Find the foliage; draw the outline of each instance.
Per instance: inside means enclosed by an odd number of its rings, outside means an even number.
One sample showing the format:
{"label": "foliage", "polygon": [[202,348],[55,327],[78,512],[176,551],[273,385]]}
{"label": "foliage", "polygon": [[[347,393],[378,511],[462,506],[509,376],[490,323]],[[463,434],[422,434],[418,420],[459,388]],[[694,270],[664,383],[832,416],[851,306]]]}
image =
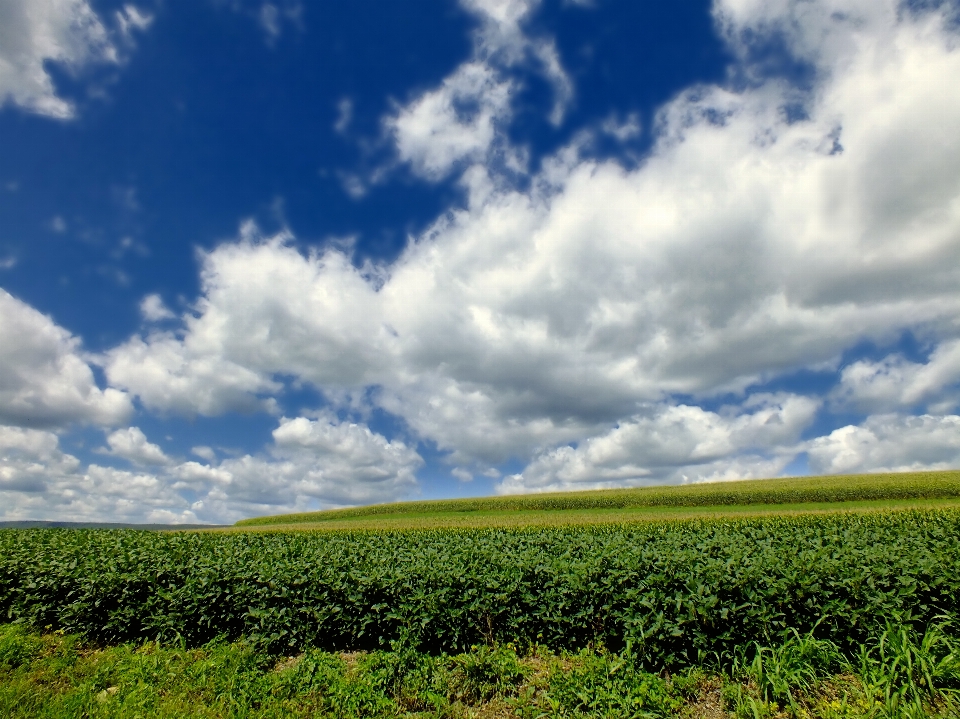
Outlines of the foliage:
{"label": "foliage", "polygon": [[733,675],[749,680],[761,700],[767,703],[774,702],[797,709],[796,691],[810,692],[824,679],[844,667],[843,657],[838,647],[831,641],[816,638],[813,634],[801,635],[793,628],[786,640],[778,646],[765,647],[755,642],[751,648],[752,658],[739,657],[734,661]]}
{"label": "foliage", "polygon": [[907,623],[888,623],[876,642],[861,649],[859,669],[868,689],[882,700],[884,715],[890,717],[928,716],[927,709],[930,705],[940,705],[955,708],[960,714],[960,643],[946,632],[949,625],[930,624],[922,634]]}
{"label": "foliage", "polygon": [[960,471],[949,471],[769,479],[624,489],[393,503],[345,509],[254,518],[240,521],[237,526],[313,523],[383,515],[539,510],[543,511],[619,509],[646,507],[691,507],[885,500],[932,499],[960,498]]}
{"label": "foliage", "polygon": [[[706,659],[730,666],[737,648],[756,642],[766,647],[812,630],[847,653],[883,628],[888,617],[911,617],[910,622],[925,623],[937,615],[956,617],[960,596],[960,511],[940,511],[560,528],[382,533],[154,533],[127,531],[0,530],[0,617],[35,627],[67,631],[101,644],[157,639],[197,647],[220,637],[230,642],[242,638],[279,655],[314,648],[330,651],[386,649],[460,653],[472,646],[514,643],[574,651],[590,645],[630,651],[639,665],[656,671],[700,664]],[[464,676],[481,670],[463,665]]]}
{"label": "foliage", "polygon": [[684,702],[675,690],[663,677],[639,670],[629,653],[622,656],[605,652],[598,654],[585,650],[578,655],[570,672],[552,670],[546,702],[551,712],[563,716],[588,717],[616,717],[620,719],[636,719],[655,716],[669,716],[680,709]]}
{"label": "foliage", "polygon": [[[214,642],[195,649],[149,642],[97,649],[64,634],[39,635],[16,625],[0,626],[0,646],[29,646],[17,664],[0,664],[0,715],[14,719],[44,717],[243,717],[247,719],[290,717],[325,717],[345,719],[512,717],[519,719],[622,719],[646,717],[717,717],[721,716],[822,719],[878,719],[885,717],[956,717],[956,706],[950,703],[955,671],[942,671],[952,641],[941,625],[912,634],[893,624],[860,649],[865,660],[863,677],[827,643],[811,636],[791,634],[782,644],[751,647],[727,677],[696,669],[673,675],[645,672],[630,652],[616,654],[602,648],[552,654],[537,646],[522,654],[510,645],[480,645],[458,655],[428,655],[409,649],[340,654],[311,650],[294,657],[273,657],[246,642]],[[904,656],[920,657],[926,651],[941,666],[920,682],[919,674],[902,671]],[[908,701],[884,702],[882,686],[889,686],[888,696],[910,697]]]}

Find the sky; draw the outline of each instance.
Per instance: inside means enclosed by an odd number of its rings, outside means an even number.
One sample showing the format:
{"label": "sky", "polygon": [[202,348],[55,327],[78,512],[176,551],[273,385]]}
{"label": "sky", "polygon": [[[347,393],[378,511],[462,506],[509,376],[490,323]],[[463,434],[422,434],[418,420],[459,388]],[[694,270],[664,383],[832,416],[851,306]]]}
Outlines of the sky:
{"label": "sky", "polygon": [[348,3],[269,0],[0,0],[0,519],[222,524],[253,516],[399,500],[635,486],[792,475],[960,468],[960,5],[955,2],[872,0],[354,0]]}

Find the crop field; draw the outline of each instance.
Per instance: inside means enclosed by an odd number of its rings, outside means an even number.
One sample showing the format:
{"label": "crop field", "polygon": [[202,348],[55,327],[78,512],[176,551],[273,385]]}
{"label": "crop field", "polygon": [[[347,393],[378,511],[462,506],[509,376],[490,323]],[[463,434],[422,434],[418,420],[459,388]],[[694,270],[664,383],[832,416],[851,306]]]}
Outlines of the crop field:
{"label": "crop field", "polygon": [[[960,684],[960,508],[956,508],[958,472],[921,475],[889,475],[875,487],[859,479],[779,482],[522,498],[465,501],[473,510],[457,502],[409,504],[391,515],[376,508],[341,511],[331,523],[443,518],[453,513],[481,518],[478,527],[327,529],[289,532],[277,523],[222,531],[156,532],[46,529],[0,530],[0,654],[0,714],[12,716],[455,716],[554,717],[726,716],[773,717],[958,716]],[[481,526],[497,514],[517,518],[516,526]],[[36,700],[26,714],[13,711],[31,696]],[[633,513],[652,513],[643,521],[622,521]],[[533,523],[547,515],[564,521]]]}
{"label": "crop field", "polygon": [[394,503],[345,509],[252,518],[238,522],[237,526],[247,528],[347,529],[352,528],[424,528],[582,524],[710,517],[735,517],[808,512],[939,507],[960,505],[960,470],[939,472],[899,473],[756,480],[642,488]]}

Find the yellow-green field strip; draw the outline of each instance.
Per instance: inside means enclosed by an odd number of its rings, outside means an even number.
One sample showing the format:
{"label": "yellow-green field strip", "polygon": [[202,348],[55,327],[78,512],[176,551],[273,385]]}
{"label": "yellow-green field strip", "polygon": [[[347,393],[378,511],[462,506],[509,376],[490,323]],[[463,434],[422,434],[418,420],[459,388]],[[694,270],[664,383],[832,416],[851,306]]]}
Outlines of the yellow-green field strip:
{"label": "yellow-green field strip", "polygon": [[247,525],[211,531],[336,531],[359,530],[409,530],[457,528],[514,527],[608,524],[705,519],[733,519],[772,516],[791,516],[811,514],[856,513],[918,509],[960,508],[960,498],[942,499],[908,499],[768,504],[699,506],[666,506],[600,509],[524,510],[484,510],[386,514],[312,522],[275,523],[260,525]]}
{"label": "yellow-green field strip", "polygon": [[[619,521],[724,514],[777,512],[816,511],[826,508],[814,506],[842,504],[852,510],[856,503],[907,503],[871,505],[867,508],[889,508],[893,506],[916,506],[912,502],[926,500],[960,500],[960,469],[928,472],[902,472],[749,480],[666,486],[405,502],[246,519],[236,523],[238,527],[302,525],[325,524],[331,528],[360,527],[408,526],[401,518],[408,517],[416,524],[431,522],[431,526],[493,526],[505,523],[510,526],[541,523],[527,519],[532,514],[538,517],[545,512],[579,512],[563,516],[570,519],[542,519],[548,523]],[[605,519],[611,512],[623,514],[623,519]],[[461,514],[470,517],[458,519]]]}

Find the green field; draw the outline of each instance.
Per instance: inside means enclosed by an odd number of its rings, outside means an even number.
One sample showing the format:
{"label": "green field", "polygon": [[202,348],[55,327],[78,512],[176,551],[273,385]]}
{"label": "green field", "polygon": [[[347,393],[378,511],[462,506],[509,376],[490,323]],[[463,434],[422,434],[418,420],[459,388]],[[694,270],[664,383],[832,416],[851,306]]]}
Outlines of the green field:
{"label": "green field", "polygon": [[393,503],[307,513],[278,515],[241,520],[236,526],[245,528],[322,529],[427,529],[451,527],[498,527],[606,523],[717,517],[738,517],[819,512],[948,507],[960,506],[960,470],[938,472],[900,473],[772,479],[624,489]]}
{"label": "green field", "polygon": [[0,628],[0,716],[606,717],[957,717],[960,707],[960,472],[757,481],[613,491],[397,504],[251,521],[227,530],[167,532],[37,529],[0,531],[0,614],[9,624]]}

